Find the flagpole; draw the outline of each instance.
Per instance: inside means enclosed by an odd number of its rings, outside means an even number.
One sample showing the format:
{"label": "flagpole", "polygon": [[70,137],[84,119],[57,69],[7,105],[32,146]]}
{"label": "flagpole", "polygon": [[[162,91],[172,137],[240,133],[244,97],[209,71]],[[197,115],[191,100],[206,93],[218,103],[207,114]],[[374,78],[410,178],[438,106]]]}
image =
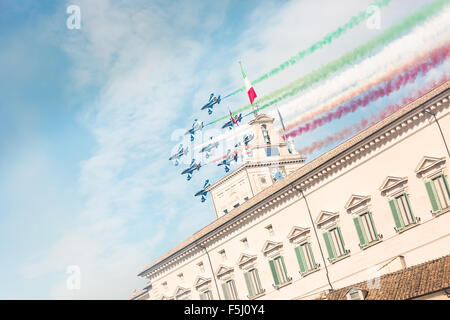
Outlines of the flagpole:
{"label": "flagpole", "polygon": [[281,126],[282,124],[283,132],[283,138],[284,142],[286,140],[285,137],[286,131],[282,117],[277,104],[275,104],[280,120]]}
{"label": "flagpole", "polygon": [[288,148],[291,154],[292,153],[296,153],[295,146],[292,137],[288,137],[290,138],[286,139],[286,131],[282,117],[282,116],[276,103],[276,107],[280,120],[283,130],[283,135],[282,137],[284,141],[288,144]]}

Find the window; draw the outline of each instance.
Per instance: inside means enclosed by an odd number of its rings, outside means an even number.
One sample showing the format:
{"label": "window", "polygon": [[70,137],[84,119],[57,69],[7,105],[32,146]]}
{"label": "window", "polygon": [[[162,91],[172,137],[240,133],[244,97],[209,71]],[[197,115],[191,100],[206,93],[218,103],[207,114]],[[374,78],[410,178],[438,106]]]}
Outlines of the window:
{"label": "window", "polygon": [[205,270],[203,262],[199,262],[201,263],[198,263],[198,266],[200,270],[200,272],[205,272]]}
{"label": "window", "polygon": [[364,247],[373,242],[379,240],[379,236],[377,235],[376,231],[371,212],[365,212],[353,218],[353,219],[357,232],[360,242],[360,247]]}
{"label": "window", "polygon": [[200,300],[213,300],[213,296],[211,291],[209,290],[206,291],[201,293],[200,294]]}
{"label": "window", "polygon": [[225,259],[226,261],[226,257],[227,258],[225,250],[221,250],[220,252],[219,250],[219,253],[224,261]]}
{"label": "window", "polygon": [[267,147],[266,150],[266,154],[268,157],[273,156],[278,156],[280,155],[279,150],[278,148],[274,147]]}
{"label": "window", "polygon": [[301,274],[305,274],[313,270],[317,269],[317,266],[314,259],[312,252],[311,247],[309,242],[306,242],[295,248],[295,251],[299,265]]}
{"label": "window", "polygon": [[416,223],[416,219],[412,213],[407,194],[405,193],[397,196],[389,201],[390,208],[393,216],[396,227],[394,228],[399,231],[412,224]]}
{"label": "window", "polygon": [[249,247],[247,238],[244,238],[240,241],[243,243],[244,247],[244,248],[248,248]]}
{"label": "window", "polygon": [[225,300],[238,300],[238,298],[236,289],[235,285],[234,280],[228,280],[228,281],[222,284],[222,287],[225,298]]}
{"label": "window", "polygon": [[269,225],[265,227],[267,229],[269,233],[269,235],[274,235],[274,233],[272,225]]}
{"label": "window", "polygon": [[440,175],[436,177],[425,183],[426,188],[432,207],[432,212],[435,213],[439,212],[443,209],[449,208],[450,204],[450,191],[445,175]]}
{"label": "window", "polygon": [[261,127],[262,132],[264,140],[267,144],[268,144],[272,143],[270,142],[270,138],[268,133],[267,128],[265,124],[264,123]]}
{"label": "window", "polygon": [[329,260],[332,261],[349,253],[349,251],[345,249],[345,248],[341,232],[339,227],[335,227],[323,233],[323,235],[327,249],[329,257]]}
{"label": "window", "polygon": [[257,269],[252,269],[249,271],[244,273],[244,276],[245,280],[248,290],[249,294],[248,297],[251,298],[259,294],[264,292],[264,291],[261,286],[259,277]]}
{"label": "window", "polygon": [[225,213],[223,214],[227,214],[228,212],[228,210],[226,209],[222,211]]}
{"label": "window", "polygon": [[283,257],[279,256],[279,257],[269,261],[269,263],[274,281],[276,287],[284,284],[291,280],[292,279],[288,277],[286,268],[285,266]]}
{"label": "window", "polygon": [[181,279],[181,281],[184,280],[184,276],[183,273],[181,273],[177,275],[180,281]]}

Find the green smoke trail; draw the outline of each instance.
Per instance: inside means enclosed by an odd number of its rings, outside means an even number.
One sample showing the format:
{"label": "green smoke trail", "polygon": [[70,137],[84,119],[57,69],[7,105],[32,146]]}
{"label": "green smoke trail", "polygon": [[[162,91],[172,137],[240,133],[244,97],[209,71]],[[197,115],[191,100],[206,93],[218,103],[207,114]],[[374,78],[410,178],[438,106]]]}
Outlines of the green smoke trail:
{"label": "green smoke trail", "polygon": [[[261,103],[268,100],[273,99],[256,110],[264,109],[287,98],[295,95],[309,87],[315,83],[328,77],[332,74],[341,69],[356,62],[360,59],[366,56],[378,47],[383,46],[400,36],[404,32],[410,29],[419,23],[427,19],[444,7],[450,0],[437,0],[414,13],[406,17],[399,23],[391,27],[381,34],[368,42],[360,46],[336,60],[325,65],[300,78],[286,86],[274,91],[258,100],[257,102]],[[249,109],[252,105],[249,104],[234,111],[235,114]],[[226,115],[207,124],[213,124],[229,117]]]}
{"label": "green smoke trail", "polygon": [[[335,30],[327,35],[323,38],[312,45],[310,47],[299,52],[294,56],[287,60],[277,67],[259,77],[252,82],[253,85],[258,83],[297,63],[307,55],[313,53],[317,50],[330,43],[334,40],[338,38],[342,35],[347,31],[357,26],[362,22],[366,20],[374,14],[374,11],[368,12],[365,10],[358,13],[358,15],[354,16],[345,24],[339,27]],[[388,5],[392,0],[378,0],[371,4],[380,8]],[[236,90],[225,96],[225,98],[231,96],[244,90],[245,88],[244,86]]]}

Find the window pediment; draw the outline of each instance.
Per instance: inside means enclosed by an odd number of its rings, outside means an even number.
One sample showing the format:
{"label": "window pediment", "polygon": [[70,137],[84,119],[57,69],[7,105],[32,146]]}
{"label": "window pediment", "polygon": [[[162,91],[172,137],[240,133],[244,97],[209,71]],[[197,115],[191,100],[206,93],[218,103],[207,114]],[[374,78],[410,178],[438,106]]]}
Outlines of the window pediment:
{"label": "window pediment", "polygon": [[191,289],[190,288],[186,288],[179,286],[175,289],[175,291],[174,296],[178,298],[182,296],[188,295],[191,291]]}
{"label": "window pediment", "polygon": [[371,198],[370,196],[352,195],[347,202],[345,206],[344,206],[348,213],[357,213],[368,209],[368,205],[370,202]]}
{"label": "window pediment", "polygon": [[408,180],[408,178],[406,177],[400,177],[388,176],[383,182],[380,188],[378,189],[381,191],[382,195],[388,195],[394,193],[395,191],[404,189],[404,186]]}
{"label": "window pediment", "polygon": [[328,226],[333,224],[338,220],[339,216],[339,212],[331,212],[322,210],[319,215],[315,222],[318,227],[321,228],[325,226]]}
{"label": "window pediment", "polygon": [[218,278],[223,277],[230,274],[234,271],[234,269],[233,267],[229,267],[224,265],[220,265],[216,272],[216,274]]}
{"label": "window pediment", "polygon": [[277,252],[282,248],[283,244],[282,242],[278,242],[269,240],[267,240],[264,245],[262,251],[264,255],[269,255],[275,252]]}
{"label": "window pediment", "polygon": [[211,282],[211,278],[207,278],[200,276],[199,275],[194,283],[194,287],[198,290],[202,287],[209,285]]}
{"label": "window pediment", "polygon": [[242,253],[239,258],[237,262],[237,265],[241,268],[248,264],[249,264],[255,261],[257,257],[256,255],[246,254],[248,253]]}
{"label": "window pediment", "polygon": [[416,174],[420,177],[428,173],[434,173],[437,171],[439,171],[445,162],[445,157],[440,158],[425,156],[421,159],[415,170]]}
{"label": "window pediment", "polygon": [[294,226],[291,230],[287,237],[290,241],[291,242],[298,242],[304,240],[308,235],[310,231],[310,228],[304,228],[296,226]]}

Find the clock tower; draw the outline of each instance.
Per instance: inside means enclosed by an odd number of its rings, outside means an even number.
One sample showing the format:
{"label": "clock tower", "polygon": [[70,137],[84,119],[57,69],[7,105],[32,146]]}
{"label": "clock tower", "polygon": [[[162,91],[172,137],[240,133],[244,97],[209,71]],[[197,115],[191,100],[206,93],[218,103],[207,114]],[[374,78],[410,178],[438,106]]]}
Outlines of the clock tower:
{"label": "clock tower", "polygon": [[216,212],[217,218],[228,213],[266,188],[287,176],[304,165],[305,158],[296,152],[292,139],[286,141],[278,134],[273,124],[275,119],[265,114],[259,114],[248,123],[252,128],[254,137],[248,144],[248,148],[242,151],[242,164],[236,169],[230,172],[226,175],[207,188],[211,195]]}

